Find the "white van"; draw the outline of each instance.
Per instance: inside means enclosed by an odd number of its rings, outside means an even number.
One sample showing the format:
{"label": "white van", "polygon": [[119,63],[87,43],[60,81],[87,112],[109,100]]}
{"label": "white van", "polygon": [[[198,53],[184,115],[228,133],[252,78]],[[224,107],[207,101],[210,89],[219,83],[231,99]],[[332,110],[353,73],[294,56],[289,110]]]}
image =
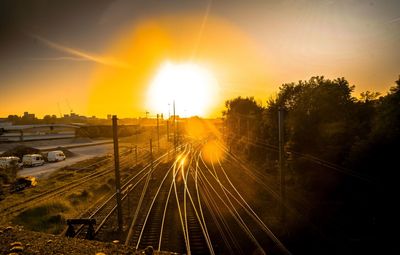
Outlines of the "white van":
{"label": "white van", "polygon": [[43,155],[37,154],[27,154],[23,156],[22,162],[24,166],[37,166],[42,165],[44,164],[44,160],[42,156]]}
{"label": "white van", "polygon": [[15,156],[10,156],[6,157],[0,157],[0,169],[16,168],[18,169],[22,168],[22,163],[20,163],[20,158]]}
{"label": "white van", "polygon": [[52,151],[48,152],[47,157],[48,162],[55,162],[65,160],[66,158],[65,154],[60,150],[55,150],[57,151]]}

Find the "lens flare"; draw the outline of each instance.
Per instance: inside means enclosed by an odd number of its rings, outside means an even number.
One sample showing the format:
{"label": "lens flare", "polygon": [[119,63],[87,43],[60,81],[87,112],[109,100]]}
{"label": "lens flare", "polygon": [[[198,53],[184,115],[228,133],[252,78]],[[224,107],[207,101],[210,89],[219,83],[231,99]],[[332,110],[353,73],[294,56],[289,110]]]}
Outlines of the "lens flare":
{"label": "lens flare", "polygon": [[197,139],[201,139],[205,137],[207,134],[207,129],[203,120],[199,118],[189,118],[191,119],[187,119],[185,127],[186,134],[191,138]]}
{"label": "lens flare", "polygon": [[204,160],[209,163],[215,163],[224,159],[226,155],[225,151],[218,145],[217,141],[213,140],[208,142],[204,145],[204,146],[202,150],[202,155]]}

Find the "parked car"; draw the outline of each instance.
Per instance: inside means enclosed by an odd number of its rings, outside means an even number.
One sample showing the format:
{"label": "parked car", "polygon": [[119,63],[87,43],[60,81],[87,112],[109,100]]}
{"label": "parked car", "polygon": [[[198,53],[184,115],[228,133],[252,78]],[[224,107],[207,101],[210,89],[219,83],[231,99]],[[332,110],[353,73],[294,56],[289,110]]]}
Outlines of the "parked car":
{"label": "parked car", "polygon": [[26,176],[28,177],[21,177],[17,178],[13,184],[11,186],[11,192],[17,192],[25,189],[30,187],[34,187],[37,185],[37,181],[35,177],[31,176]]}
{"label": "parked car", "polygon": [[63,151],[59,150],[55,150],[57,151],[52,151],[48,152],[47,157],[48,162],[54,162],[61,161],[66,159],[66,157]]}
{"label": "parked car", "polygon": [[20,162],[20,158],[15,156],[10,156],[6,157],[0,157],[0,169],[16,168],[18,169],[22,168],[22,163]]}
{"label": "parked car", "polygon": [[27,154],[23,156],[22,162],[24,166],[39,166],[44,164],[44,160],[42,155],[38,154]]}

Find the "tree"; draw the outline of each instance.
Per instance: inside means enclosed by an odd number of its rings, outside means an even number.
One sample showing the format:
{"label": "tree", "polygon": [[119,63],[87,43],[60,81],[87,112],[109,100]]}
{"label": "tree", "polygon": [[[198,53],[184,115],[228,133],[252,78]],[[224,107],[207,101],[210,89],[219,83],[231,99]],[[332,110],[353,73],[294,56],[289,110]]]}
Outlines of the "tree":
{"label": "tree", "polygon": [[369,131],[367,135],[354,144],[348,161],[348,165],[353,168],[359,169],[372,175],[382,176],[379,171],[385,171],[392,168],[393,165],[397,165],[396,149],[400,141],[400,77],[395,86],[391,87],[388,94],[373,101],[364,103],[364,107],[368,106],[368,104],[373,104],[373,113],[370,119],[369,127]]}
{"label": "tree", "polygon": [[360,95],[360,99],[359,101],[367,103],[367,102],[374,101],[381,95],[379,94],[381,93],[377,92],[365,91],[367,92],[362,92]]}
{"label": "tree", "polygon": [[259,126],[255,122],[260,119],[263,111],[263,107],[256,102],[253,97],[249,97],[243,98],[239,96],[239,97],[231,100],[227,100],[225,103],[227,110],[223,112],[223,115],[226,116],[226,120],[231,132],[235,132],[235,135],[241,136],[245,135],[249,125],[251,124],[251,128],[253,132],[257,132],[258,130],[253,128]]}
{"label": "tree", "polygon": [[340,78],[333,80],[326,79],[322,76],[316,76],[307,81],[300,81],[297,83],[289,83],[281,85],[277,98],[269,101],[267,111],[272,112],[277,111],[277,106],[282,106],[286,111],[286,132],[287,136],[286,140],[290,145],[291,149],[304,153],[316,155],[334,161],[340,161],[345,155],[341,155],[350,149],[352,141],[351,137],[348,133],[349,128],[353,126],[352,116],[356,99],[351,96],[354,86],[350,86],[348,82],[344,78]]}

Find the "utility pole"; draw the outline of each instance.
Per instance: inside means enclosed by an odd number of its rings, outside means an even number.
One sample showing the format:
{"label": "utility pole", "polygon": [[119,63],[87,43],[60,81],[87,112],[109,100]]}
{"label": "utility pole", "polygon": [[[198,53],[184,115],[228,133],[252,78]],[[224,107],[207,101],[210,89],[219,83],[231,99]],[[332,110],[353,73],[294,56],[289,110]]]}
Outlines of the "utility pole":
{"label": "utility pole", "polygon": [[139,116],[138,120],[135,130],[135,135],[136,143],[137,145],[139,141],[138,140],[138,134],[140,126],[140,118]]}
{"label": "utility pole", "polygon": [[249,142],[250,140],[250,121],[248,116],[247,118],[247,138]]}
{"label": "utility pole", "polygon": [[117,116],[113,115],[112,119],[113,127],[113,131],[114,151],[115,173],[116,198],[117,205],[118,223],[118,227],[119,233],[122,233],[123,229],[123,219],[121,201],[121,188],[120,181],[119,162],[119,158],[118,137],[118,131]]}
{"label": "utility pole", "polygon": [[178,147],[180,142],[180,138],[179,127],[179,118],[177,118],[176,123],[176,144],[177,144],[176,146]]}
{"label": "utility pole", "polygon": [[160,149],[160,143],[159,128],[159,114],[157,114],[157,150],[159,153]]}
{"label": "utility pole", "polygon": [[62,118],[62,115],[60,105],[58,101],[57,104],[59,112],[60,118]]}
{"label": "utility pole", "polygon": [[241,136],[241,118],[242,117],[238,116],[238,131],[239,139]]}
{"label": "utility pole", "polygon": [[151,137],[149,142],[150,144],[150,160],[151,162],[150,161],[151,169],[152,171],[153,167],[153,155],[152,144],[152,140]]}
{"label": "utility pole", "polygon": [[169,121],[168,119],[166,123],[167,125],[167,142],[169,142]]}
{"label": "utility pole", "polygon": [[283,107],[279,107],[278,112],[278,116],[279,136],[279,159],[280,185],[281,205],[281,209],[280,207],[281,213],[281,220],[284,221],[285,219],[285,212],[284,208],[285,200],[285,188],[286,190],[285,183],[285,167],[284,163],[285,159],[284,150],[284,111]]}
{"label": "utility pole", "polygon": [[175,106],[175,99],[173,102],[173,121],[174,137],[174,146],[175,154],[177,149],[176,138],[176,121]]}
{"label": "utility pole", "polygon": [[135,145],[135,166],[137,166],[138,162],[138,147],[139,146]]}
{"label": "utility pole", "polygon": [[168,119],[170,119],[170,103],[168,103]]}

